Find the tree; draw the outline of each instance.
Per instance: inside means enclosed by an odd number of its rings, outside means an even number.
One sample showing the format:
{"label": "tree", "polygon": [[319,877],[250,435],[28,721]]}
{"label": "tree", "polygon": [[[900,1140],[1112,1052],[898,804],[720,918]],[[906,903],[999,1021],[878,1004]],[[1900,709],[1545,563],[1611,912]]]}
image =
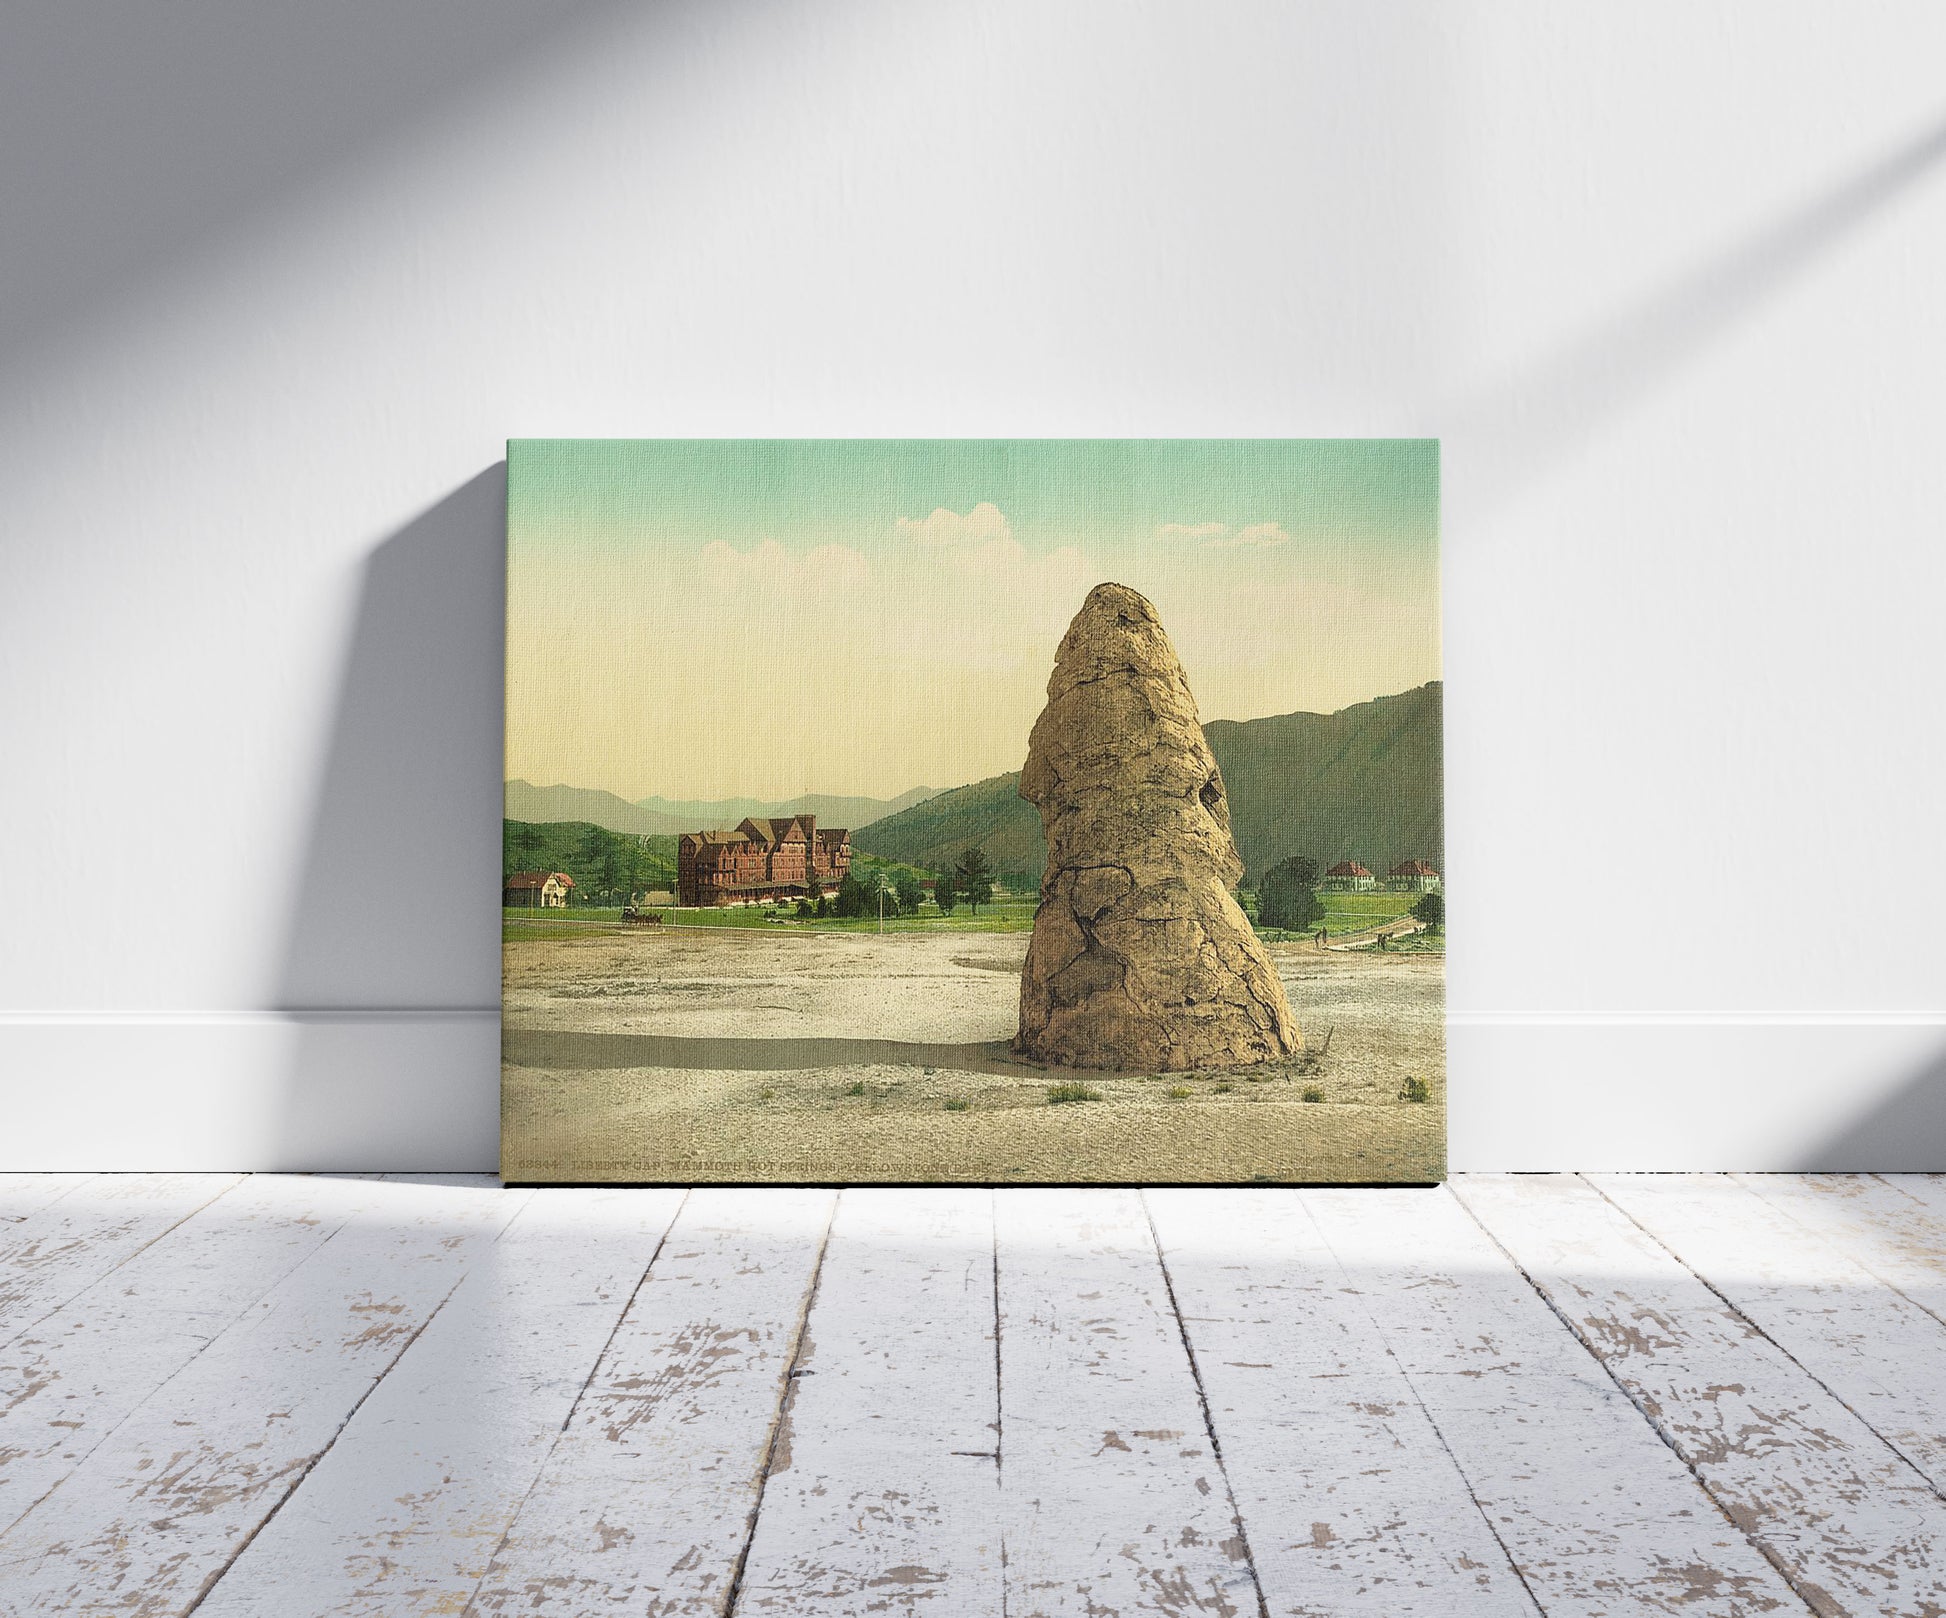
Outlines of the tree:
{"label": "tree", "polygon": [[1277,863],[1267,871],[1258,888],[1258,923],[1263,926],[1298,931],[1308,931],[1321,920],[1326,910],[1315,889],[1319,874],[1318,862],[1308,857],[1294,856]]}
{"label": "tree", "polygon": [[935,881],[933,898],[942,915],[950,915],[958,902],[959,896],[955,887],[953,873],[949,871],[938,875]]}
{"label": "tree", "polygon": [[876,913],[876,892],[869,888],[856,872],[850,872],[842,879],[837,889],[833,906],[836,915],[840,917],[859,917],[865,915],[869,909]]}
{"label": "tree", "polygon": [[993,888],[991,868],[983,851],[976,845],[963,852],[953,874],[954,887],[976,916],[981,904],[991,901]]}
{"label": "tree", "polygon": [[1433,931],[1444,931],[1444,898],[1441,892],[1431,891],[1422,895],[1413,908],[1412,915]]}
{"label": "tree", "polygon": [[909,915],[916,915],[924,899],[924,891],[917,873],[908,870],[902,870],[895,876],[893,884],[896,892],[901,913]]}

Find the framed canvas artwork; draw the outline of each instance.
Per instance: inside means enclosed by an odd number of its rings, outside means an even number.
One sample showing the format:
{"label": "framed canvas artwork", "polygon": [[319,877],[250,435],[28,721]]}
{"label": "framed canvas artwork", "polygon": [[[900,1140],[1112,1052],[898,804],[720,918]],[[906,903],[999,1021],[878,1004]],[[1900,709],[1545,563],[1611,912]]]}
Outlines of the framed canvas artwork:
{"label": "framed canvas artwork", "polygon": [[509,444],[507,695],[503,878],[503,1176],[514,1182],[1080,1182],[1225,1183],[1434,1182],[1445,1175],[1444,915],[1437,443],[1423,440],[519,441]]}

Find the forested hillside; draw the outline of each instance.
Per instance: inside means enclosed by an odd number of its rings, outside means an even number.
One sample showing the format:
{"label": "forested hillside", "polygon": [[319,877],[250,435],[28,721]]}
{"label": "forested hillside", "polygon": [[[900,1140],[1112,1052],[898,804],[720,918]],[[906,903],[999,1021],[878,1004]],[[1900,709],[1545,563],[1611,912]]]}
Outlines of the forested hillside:
{"label": "forested hillside", "polygon": [[575,880],[572,904],[622,903],[628,894],[675,887],[677,837],[673,835],[638,836],[615,833],[587,822],[537,823],[508,820],[503,823],[503,876],[525,871],[565,872]]}
{"label": "forested hillside", "polygon": [[[1225,781],[1236,840],[1252,881],[1271,865],[1295,853],[1310,856],[1324,867],[1353,858],[1381,875],[1406,859],[1423,858],[1443,870],[1442,686],[1437,682],[1324,715],[1301,713],[1245,721],[1215,721],[1203,727]],[[966,847],[979,845],[997,872],[1038,877],[1045,860],[1038,813],[1018,797],[1018,774],[1008,774],[948,791],[853,834],[858,849],[934,870],[952,862]]]}

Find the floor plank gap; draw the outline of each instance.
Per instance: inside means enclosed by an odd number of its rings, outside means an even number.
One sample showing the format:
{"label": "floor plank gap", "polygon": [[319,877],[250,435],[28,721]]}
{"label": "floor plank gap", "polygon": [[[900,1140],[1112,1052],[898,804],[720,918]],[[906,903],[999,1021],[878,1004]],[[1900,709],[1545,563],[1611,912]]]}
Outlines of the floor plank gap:
{"label": "floor plank gap", "polygon": [[1808,1592],[1774,1549],[1748,1533],[1746,1526],[1710,1485],[1697,1464],[1639,1394],[1631,1388],[1578,1325],[1562,1309],[1551,1294],[1521,1262],[1464,1198],[1455,1198],[1484,1233],[1504,1255],[1541,1302],[1555,1315],[1566,1332],[1584,1349],[1619,1392],[1635,1408],[1649,1428],[1679,1462],[1728,1527],[1737,1532],[1773,1568],[1815,1618],[1830,1618],[1830,1609]]}
{"label": "floor plank gap", "polygon": [[758,1475],[743,1542],[737,1554],[721,1611],[725,1618],[734,1618],[741,1595],[751,1550],[763,1512],[766,1492],[790,1423],[807,1340],[807,1327],[816,1303],[831,1236],[844,1195],[842,1191],[835,1197],[825,1224],[787,1358],[776,1411]]}
{"label": "floor plank gap", "polygon": [[1227,1469],[1197,1355],[1186,1324],[1146,1190],[1138,1193],[1155,1251],[1170,1312],[1187,1361],[1211,1454],[1222,1482],[1244,1565],[1250,1578],[1259,1618],[1270,1618],[1269,1609],[1250,1546],[1249,1537]]}
{"label": "floor plank gap", "polygon": [[1742,1307],[1696,1263],[1607,1192],[1603,1185],[1584,1173],[1577,1176],[1642,1235],[1679,1265],[1718,1302],[1721,1308],[1755,1338],[1759,1338],[1819,1388],[1828,1398],[1868,1428],[1913,1475],[1915,1481],[1946,1503],[1946,1488],[1899,1443],[1896,1437],[1878,1429],[1867,1412],[1824,1378],[1808,1360],[1799,1356],[1779,1334],[1773,1333]]}

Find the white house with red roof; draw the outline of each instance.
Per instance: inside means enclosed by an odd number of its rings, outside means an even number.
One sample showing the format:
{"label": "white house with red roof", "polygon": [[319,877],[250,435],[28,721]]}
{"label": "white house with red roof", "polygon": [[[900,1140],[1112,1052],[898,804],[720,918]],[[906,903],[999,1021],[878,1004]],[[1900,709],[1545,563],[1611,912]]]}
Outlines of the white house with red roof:
{"label": "white house with red roof", "polygon": [[1396,891],[1436,892],[1442,884],[1438,871],[1424,860],[1414,859],[1397,864],[1389,873],[1388,882]]}
{"label": "white house with red roof", "polygon": [[506,878],[503,887],[503,908],[567,908],[569,894],[574,886],[573,878],[564,872],[533,871],[514,874]]}
{"label": "white house with red roof", "polygon": [[1358,862],[1347,860],[1333,866],[1324,875],[1320,883],[1322,887],[1343,891],[1368,891],[1376,888],[1376,879],[1373,873]]}

